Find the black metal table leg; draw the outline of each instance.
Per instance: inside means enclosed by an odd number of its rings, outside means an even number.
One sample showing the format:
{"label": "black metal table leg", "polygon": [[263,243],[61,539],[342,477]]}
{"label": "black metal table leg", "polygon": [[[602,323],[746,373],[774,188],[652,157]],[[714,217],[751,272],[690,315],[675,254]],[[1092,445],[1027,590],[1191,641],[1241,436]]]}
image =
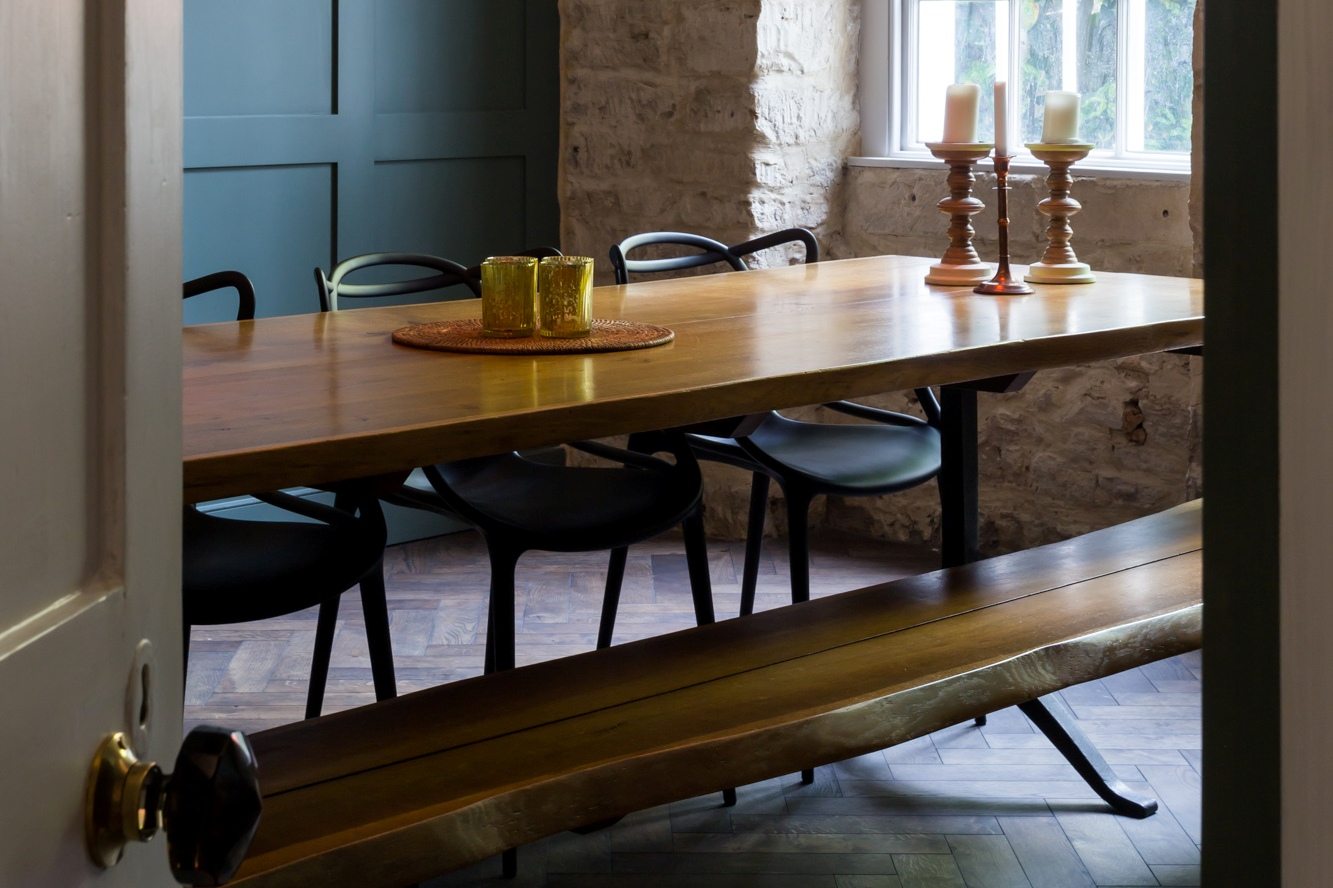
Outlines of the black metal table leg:
{"label": "black metal table leg", "polygon": [[[940,475],[942,565],[947,568],[978,560],[978,540],[979,488],[977,454],[977,394],[975,389],[951,386],[944,386],[941,391],[941,433],[942,461]],[[978,728],[987,724],[987,716],[983,714],[974,720]]]}
{"label": "black metal table leg", "polygon": [[978,550],[977,394],[975,389],[946,385],[941,391],[941,434],[942,462],[938,481],[942,508],[941,523],[942,563],[947,568],[977,560]]}
{"label": "black metal table leg", "polygon": [[1072,712],[1058,695],[1049,695],[1020,705],[1019,709],[1038,727],[1073,766],[1081,776],[1116,813],[1136,818],[1145,818],[1157,812],[1158,803],[1155,799],[1134,797],[1078,726]]}

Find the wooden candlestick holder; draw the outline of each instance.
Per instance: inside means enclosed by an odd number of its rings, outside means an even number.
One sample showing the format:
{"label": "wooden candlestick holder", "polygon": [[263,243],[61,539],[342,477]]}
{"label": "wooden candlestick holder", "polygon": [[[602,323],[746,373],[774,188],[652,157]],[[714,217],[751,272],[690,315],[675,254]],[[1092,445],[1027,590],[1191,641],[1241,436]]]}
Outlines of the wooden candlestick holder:
{"label": "wooden candlestick holder", "polygon": [[1051,171],[1046,181],[1051,195],[1038,204],[1038,210],[1050,219],[1046,232],[1049,244],[1040,261],[1031,265],[1025,280],[1032,282],[1070,284],[1094,282],[1095,278],[1087,264],[1079,261],[1071,245],[1072,229],[1068,220],[1083,208],[1070,194],[1073,178],[1069,168],[1076,162],[1087,156],[1094,146],[1088,143],[1033,143],[1027,145],[1032,154],[1047,165]]}
{"label": "wooden candlestick holder", "polygon": [[981,143],[926,143],[933,155],[949,164],[950,170],[948,181],[950,196],[939,201],[937,208],[950,217],[949,235],[950,243],[940,262],[933,264],[925,279],[927,284],[954,285],[973,284],[987,279],[991,272],[991,267],[981,261],[972,243],[975,232],[969,218],[984,209],[984,203],[973,195],[972,190],[975,180],[973,169],[977,161],[989,154],[993,145]]}
{"label": "wooden candlestick holder", "polygon": [[999,254],[997,268],[993,278],[974,287],[973,292],[985,295],[1025,295],[1034,293],[1033,288],[1014,278],[1010,269],[1009,260],[1007,198],[1009,187],[1007,179],[1011,157],[997,154],[994,158],[994,166],[996,175],[998,239]]}

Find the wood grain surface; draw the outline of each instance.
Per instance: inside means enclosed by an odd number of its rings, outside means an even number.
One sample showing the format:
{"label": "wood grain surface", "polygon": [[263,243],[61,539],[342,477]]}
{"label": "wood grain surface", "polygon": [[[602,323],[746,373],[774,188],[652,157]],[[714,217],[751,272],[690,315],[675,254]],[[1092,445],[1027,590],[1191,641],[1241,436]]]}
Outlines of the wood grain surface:
{"label": "wood grain surface", "polygon": [[1058,544],[596,652],[422,691],[391,701],[261,733],[252,737],[265,781],[265,814],[239,885],[410,883],[560,829],[591,823],[647,806],[883,748],[966,718],[1100,676],[1198,647],[1201,641],[1200,504],[1196,503]]}
{"label": "wood grain surface", "polygon": [[922,283],[931,259],[887,256],[596,288],[594,315],[662,324],[677,332],[674,343],[645,351],[591,355],[529,357],[435,353],[393,345],[389,335],[402,325],[474,316],[480,309],[475,300],[359,310],[187,327],[184,331],[184,468],[186,501],[378,474],[435,461],[720,418],[750,412],[1199,345],[1203,328],[1202,284],[1190,279],[1100,273],[1095,285],[1041,286],[1032,297],[987,297]]}

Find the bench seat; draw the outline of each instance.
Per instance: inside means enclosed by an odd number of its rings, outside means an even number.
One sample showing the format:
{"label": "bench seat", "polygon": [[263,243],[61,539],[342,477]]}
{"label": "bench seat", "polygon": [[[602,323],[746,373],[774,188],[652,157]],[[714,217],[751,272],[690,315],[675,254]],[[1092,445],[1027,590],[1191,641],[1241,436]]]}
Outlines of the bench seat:
{"label": "bench seat", "polygon": [[250,886],[390,885],[416,882],[558,831],[602,822],[632,811],[875,751],[1009,705],[1201,646],[1202,616],[1200,501],[1056,544],[623,645],[464,681],[253,735],[264,793],[264,818],[235,884]]}

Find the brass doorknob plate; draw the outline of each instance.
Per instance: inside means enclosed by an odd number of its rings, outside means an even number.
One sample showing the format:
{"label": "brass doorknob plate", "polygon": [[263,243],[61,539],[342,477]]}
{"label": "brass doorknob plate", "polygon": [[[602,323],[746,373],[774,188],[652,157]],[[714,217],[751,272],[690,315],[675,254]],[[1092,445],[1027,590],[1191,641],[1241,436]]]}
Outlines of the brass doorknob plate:
{"label": "brass doorknob plate", "polygon": [[254,753],[243,733],[216,727],[198,726],[185,737],[171,775],[165,775],[156,763],[137,760],[126,733],[106,735],[93,758],[88,778],[85,803],[85,836],[91,860],[104,869],[119,863],[127,843],[148,841],[160,830],[167,835],[167,859],[173,878],[183,886],[217,886],[226,884],[241,865],[260,820],[262,802]]}
{"label": "brass doorknob plate", "polygon": [[133,841],[148,842],[161,827],[161,792],[164,775],[155,763],[139,761],[130,748],[125,733],[117,732],[105,737],[93,758],[86,791],[85,830],[90,856],[101,868],[110,868],[120,861],[126,844]]}

